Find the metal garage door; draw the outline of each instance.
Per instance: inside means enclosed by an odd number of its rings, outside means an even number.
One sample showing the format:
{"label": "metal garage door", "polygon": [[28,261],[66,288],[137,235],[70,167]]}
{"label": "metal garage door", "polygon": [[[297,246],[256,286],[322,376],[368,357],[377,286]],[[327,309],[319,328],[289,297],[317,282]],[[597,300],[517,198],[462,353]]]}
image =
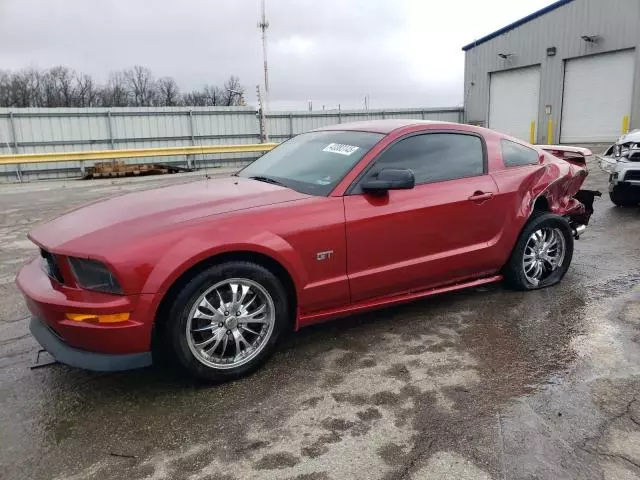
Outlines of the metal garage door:
{"label": "metal garage door", "polygon": [[624,116],[630,115],[632,100],[634,65],[634,52],[630,50],[575,59],[566,61],[561,126],[561,143],[589,143],[614,141],[621,133]]}
{"label": "metal garage door", "polygon": [[531,122],[537,122],[538,114],[540,79],[540,66],[531,67],[492,73],[490,81],[489,128],[506,133],[526,141],[530,141],[530,134]]}

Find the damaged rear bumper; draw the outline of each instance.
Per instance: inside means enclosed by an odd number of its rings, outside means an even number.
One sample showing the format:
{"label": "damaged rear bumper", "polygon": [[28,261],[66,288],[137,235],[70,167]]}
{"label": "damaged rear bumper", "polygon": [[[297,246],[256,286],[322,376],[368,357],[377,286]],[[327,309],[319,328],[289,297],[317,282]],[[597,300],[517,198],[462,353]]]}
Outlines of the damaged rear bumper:
{"label": "damaged rear bumper", "polygon": [[585,232],[590,220],[590,218],[594,211],[594,202],[596,197],[602,196],[602,192],[595,190],[578,190],[580,191],[573,197],[580,202],[584,207],[583,211],[580,213],[569,215],[569,220],[574,238],[578,239]]}
{"label": "damaged rear bumper", "polygon": [[578,224],[588,225],[590,218],[594,211],[594,202],[596,197],[602,197],[602,192],[595,190],[579,190],[577,194],[573,196],[577,200],[584,205],[584,210],[582,213],[573,215],[570,216],[571,220]]}

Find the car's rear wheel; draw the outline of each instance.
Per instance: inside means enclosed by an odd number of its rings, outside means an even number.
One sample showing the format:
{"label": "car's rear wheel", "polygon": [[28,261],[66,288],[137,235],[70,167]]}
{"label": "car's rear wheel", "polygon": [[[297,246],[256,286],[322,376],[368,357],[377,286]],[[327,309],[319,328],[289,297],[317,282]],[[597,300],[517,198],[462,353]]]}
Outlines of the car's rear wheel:
{"label": "car's rear wheel", "polygon": [[609,193],[611,201],[617,206],[622,207],[629,207],[637,205],[640,203],[640,189],[636,190],[635,191],[631,189],[621,185],[617,185],[612,188]]}
{"label": "car's rear wheel", "polygon": [[179,366],[198,379],[209,381],[222,381],[240,377],[253,371],[265,362],[275,349],[277,340],[290,324],[285,290],[277,277],[264,267],[250,262],[232,261],[213,266],[200,273],[190,280],[176,297],[167,321],[165,343]]}
{"label": "car's rear wheel", "polygon": [[554,214],[535,212],[523,230],[504,270],[505,282],[514,289],[529,290],[544,288],[556,284],[564,277],[571,263],[573,252],[573,237],[571,229],[566,219]]}

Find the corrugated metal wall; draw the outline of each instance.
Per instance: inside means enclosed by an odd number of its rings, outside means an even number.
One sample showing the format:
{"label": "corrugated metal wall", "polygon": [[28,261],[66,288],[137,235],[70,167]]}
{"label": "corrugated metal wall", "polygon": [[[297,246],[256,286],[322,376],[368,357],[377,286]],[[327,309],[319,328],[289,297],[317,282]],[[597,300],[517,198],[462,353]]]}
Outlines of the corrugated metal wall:
{"label": "corrugated metal wall", "polygon": [[[46,109],[42,108],[16,109],[0,108],[0,153],[58,152],[220,144],[243,144],[260,143],[259,121],[255,110],[249,107],[201,107],[197,108],[167,107],[163,108],[120,108]],[[326,125],[371,119],[399,118],[426,119],[459,122],[462,116],[462,108],[404,109],[357,111],[271,112],[267,115],[267,131],[271,141],[280,142],[294,135]],[[80,162],[23,164],[19,166],[23,179],[65,178],[79,176]],[[250,154],[220,154],[194,157],[195,165],[220,165],[249,161],[256,156]],[[186,164],[186,157],[130,158],[129,163],[173,163]],[[16,165],[0,165],[0,181],[16,181]]]}
{"label": "corrugated metal wall", "polygon": [[[635,48],[636,59],[634,99],[631,108],[631,123],[633,128],[640,128],[640,0],[575,0],[467,51],[465,57],[465,121],[469,123],[487,122],[488,118],[490,73],[515,68],[537,65],[541,65],[541,79],[537,137],[537,143],[554,143],[559,141],[559,128],[561,115],[564,78],[564,61],[572,58],[626,49]],[[555,126],[553,138],[547,139],[545,126],[549,117],[545,113],[546,104],[552,107],[551,118]],[[581,39],[583,35],[600,37],[595,45]],[[546,51],[548,47],[556,47],[556,55],[548,57]],[[498,53],[513,55],[508,59],[499,58]]]}
{"label": "corrugated metal wall", "polygon": [[272,112],[267,115],[267,129],[271,140],[281,141],[295,135],[328,125],[358,121],[401,118],[434,120],[456,122],[461,122],[462,108],[441,108],[439,109],[409,109],[371,110],[367,111],[361,110],[305,112]]}

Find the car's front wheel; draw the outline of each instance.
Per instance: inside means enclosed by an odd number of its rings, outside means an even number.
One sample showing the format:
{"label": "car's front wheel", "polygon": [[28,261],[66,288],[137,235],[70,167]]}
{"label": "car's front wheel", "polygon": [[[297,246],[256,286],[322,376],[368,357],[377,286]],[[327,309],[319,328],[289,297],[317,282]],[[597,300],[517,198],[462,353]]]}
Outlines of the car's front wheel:
{"label": "car's front wheel", "polygon": [[210,267],[190,280],[176,297],[164,330],[165,342],[177,364],[198,379],[209,381],[222,381],[239,377],[250,373],[263,364],[274,350],[278,339],[290,324],[286,294],[281,282],[273,273],[261,266],[250,262],[232,261]]}
{"label": "car's front wheel", "polygon": [[571,228],[566,219],[560,216],[548,213],[535,212],[521,233],[510,258],[504,270],[505,279],[508,285],[519,290],[530,290],[543,288],[556,284],[564,277],[571,263],[574,245]]}

